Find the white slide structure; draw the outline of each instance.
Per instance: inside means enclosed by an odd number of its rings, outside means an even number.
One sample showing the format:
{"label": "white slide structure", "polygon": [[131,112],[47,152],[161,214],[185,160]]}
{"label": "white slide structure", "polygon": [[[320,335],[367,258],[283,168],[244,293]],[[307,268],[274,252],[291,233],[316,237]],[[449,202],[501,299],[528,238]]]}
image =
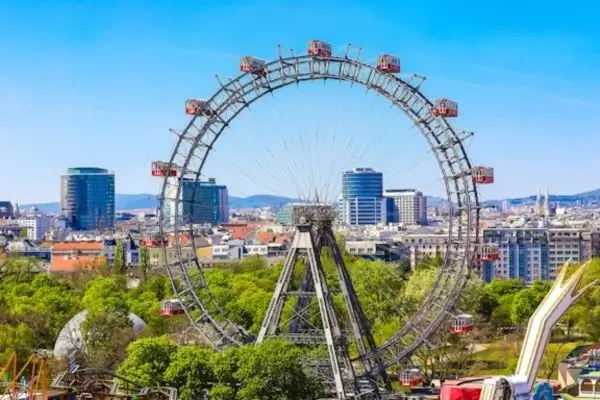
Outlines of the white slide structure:
{"label": "white slide structure", "polygon": [[536,398],[544,398],[548,395],[546,386],[541,390],[536,390],[536,394],[532,395],[538,370],[553,327],[569,308],[573,304],[591,287],[596,284],[596,280],[577,291],[576,288],[589,265],[589,261],[575,270],[571,276],[567,278],[567,273],[570,268],[570,262],[563,266],[560,273],[549,292],[531,317],[529,321],[515,374],[509,377],[497,377],[485,379],[479,400],[516,400]]}

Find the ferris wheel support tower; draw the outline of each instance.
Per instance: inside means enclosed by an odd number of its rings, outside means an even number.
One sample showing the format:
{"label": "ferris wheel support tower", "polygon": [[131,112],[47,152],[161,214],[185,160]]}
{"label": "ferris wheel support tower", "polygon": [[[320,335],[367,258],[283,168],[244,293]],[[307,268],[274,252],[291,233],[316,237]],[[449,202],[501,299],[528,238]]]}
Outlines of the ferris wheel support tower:
{"label": "ferris wheel support tower", "polygon": [[[332,386],[338,399],[343,399],[368,395],[372,398],[379,398],[379,391],[374,377],[366,375],[369,385],[361,385],[356,375],[350,358],[347,338],[340,328],[339,321],[326,280],[321,259],[323,249],[330,249],[343,297],[347,310],[354,340],[360,356],[375,351],[377,347],[372,335],[370,325],[359,302],[332,229],[334,214],[333,207],[319,204],[310,204],[302,207],[298,215],[302,216],[296,227],[293,242],[289,251],[257,338],[258,344],[268,337],[280,337],[302,344],[326,344],[330,363]],[[372,364],[378,364],[379,378],[387,390],[391,390],[391,385],[381,359],[377,358],[363,360],[363,375],[374,368]],[[302,256],[306,268],[302,284],[296,289],[291,286],[297,261]],[[286,300],[292,297],[296,299],[295,309],[289,321],[282,321],[282,313]],[[311,301],[313,297],[317,299],[322,325],[318,327],[311,323]]]}

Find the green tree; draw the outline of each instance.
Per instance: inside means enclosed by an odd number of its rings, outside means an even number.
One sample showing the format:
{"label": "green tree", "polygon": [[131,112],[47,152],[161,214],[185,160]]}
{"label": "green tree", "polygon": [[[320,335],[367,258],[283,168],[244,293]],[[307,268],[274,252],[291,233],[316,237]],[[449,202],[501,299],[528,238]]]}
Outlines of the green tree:
{"label": "green tree", "polygon": [[203,398],[204,394],[208,393],[216,380],[211,363],[211,358],[214,353],[212,350],[193,346],[184,346],[177,348],[177,351],[171,354],[170,363],[164,374],[164,381],[169,385],[179,388],[179,397],[183,400],[194,400]]}
{"label": "green tree", "polygon": [[494,312],[499,306],[499,299],[484,288],[483,293],[482,291],[480,301],[475,309],[476,313],[482,317],[486,321],[490,321]]}
{"label": "green tree", "polygon": [[38,343],[35,330],[34,331],[24,323],[0,325],[0,365],[3,365],[13,351],[17,353],[17,359],[22,361],[27,359],[33,349],[38,348]]}
{"label": "green tree", "polygon": [[143,280],[146,280],[150,263],[149,252],[147,248],[143,245],[142,245],[139,250],[139,260],[140,269],[142,274]]}
{"label": "green tree", "polygon": [[429,383],[433,377],[440,376],[442,379],[457,375],[467,375],[473,362],[473,348],[474,340],[471,335],[459,335],[451,333],[448,330],[440,329],[431,340],[440,344],[434,348],[426,346],[421,347],[415,355],[418,364],[423,370],[426,383]]}
{"label": "green tree", "polygon": [[495,279],[485,286],[486,291],[498,298],[500,298],[506,295],[514,294],[522,290],[525,286],[523,281],[515,279]]}
{"label": "green tree", "polygon": [[423,264],[411,274],[406,283],[402,293],[403,301],[408,308],[407,313],[413,313],[417,309],[424,299],[427,294],[431,289],[438,275],[438,270],[427,266]]}
{"label": "green tree", "polygon": [[272,399],[306,400],[318,398],[321,390],[321,386],[316,378],[306,373],[302,366],[303,351],[293,344],[288,342],[277,340],[270,340],[255,346],[246,346],[238,349],[238,360],[237,367],[233,375],[240,384],[236,397],[241,400]]}
{"label": "green tree", "polygon": [[126,257],[125,248],[122,240],[119,240],[116,245],[114,255],[113,267],[113,271],[115,275],[121,275],[125,274],[127,269],[126,264]]}
{"label": "green tree", "polygon": [[22,322],[26,324],[35,332],[39,345],[43,347],[52,347],[55,339],[66,322],[80,310],[80,299],[68,283],[54,276],[47,274],[38,274],[28,283],[16,283],[5,288],[0,295],[9,311],[10,320],[16,323]]}
{"label": "green tree", "polygon": [[549,282],[537,281],[529,288],[523,289],[514,295],[511,312],[511,320],[513,324],[517,325],[526,323],[533,314],[543,299],[547,294],[550,288]]}
{"label": "green tree", "polygon": [[129,309],[124,291],[112,278],[102,277],[91,281],[87,286],[82,302],[87,311],[86,319],[82,325],[82,329],[85,338],[87,354],[87,360],[90,365],[97,368],[112,369],[121,361],[124,356],[126,346],[135,336],[129,316]]}
{"label": "green tree", "polygon": [[118,369],[118,374],[126,378],[142,385],[149,386],[164,385],[165,381],[163,377],[170,364],[171,354],[177,350],[176,345],[166,336],[142,338],[130,343],[127,347],[127,355],[123,362]]}

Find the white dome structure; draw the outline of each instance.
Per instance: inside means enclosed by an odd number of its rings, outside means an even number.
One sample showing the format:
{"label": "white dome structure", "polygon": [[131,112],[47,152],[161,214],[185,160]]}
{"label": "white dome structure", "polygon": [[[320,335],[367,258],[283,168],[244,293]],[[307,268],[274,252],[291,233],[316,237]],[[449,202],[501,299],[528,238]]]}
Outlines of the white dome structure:
{"label": "white dome structure", "polygon": [[[83,335],[81,327],[87,315],[87,310],[84,310],[75,315],[72,319],[68,321],[59,334],[54,347],[54,357],[59,359],[68,357],[73,350],[83,350],[84,346]],[[128,316],[132,324],[133,329],[136,333],[142,331],[145,327],[145,322],[138,316],[130,312]]]}

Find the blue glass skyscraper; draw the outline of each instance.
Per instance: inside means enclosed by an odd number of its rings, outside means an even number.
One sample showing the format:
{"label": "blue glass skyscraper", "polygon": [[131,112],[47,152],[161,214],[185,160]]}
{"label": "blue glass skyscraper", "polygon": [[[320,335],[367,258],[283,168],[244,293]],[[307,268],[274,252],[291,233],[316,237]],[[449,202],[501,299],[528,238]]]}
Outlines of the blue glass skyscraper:
{"label": "blue glass skyscraper", "polygon": [[344,222],[349,225],[373,225],[384,221],[385,217],[385,211],[383,193],[383,174],[370,168],[355,168],[355,169],[343,172],[342,181],[342,198],[341,205]]}
{"label": "blue glass skyscraper", "polygon": [[217,185],[214,178],[211,178],[207,181],[196,181],[192,179],[182,179],[181,202],[182,206],[181,215],[184,222],[201,224],[205,223],[212,224],[228,223],[229,219],[228,191],[226,186],[222,185]]}
{"label": "blue glass skyscraper", "polygon": [[105,169],[90,167],[81,167],[77,168],[69,168],[66,174],[61,176],[61,211],[66,220],[67,226],[75,230],[89,230],[110,229],[114,228],[115,220],[115,177],[113,172]]}

